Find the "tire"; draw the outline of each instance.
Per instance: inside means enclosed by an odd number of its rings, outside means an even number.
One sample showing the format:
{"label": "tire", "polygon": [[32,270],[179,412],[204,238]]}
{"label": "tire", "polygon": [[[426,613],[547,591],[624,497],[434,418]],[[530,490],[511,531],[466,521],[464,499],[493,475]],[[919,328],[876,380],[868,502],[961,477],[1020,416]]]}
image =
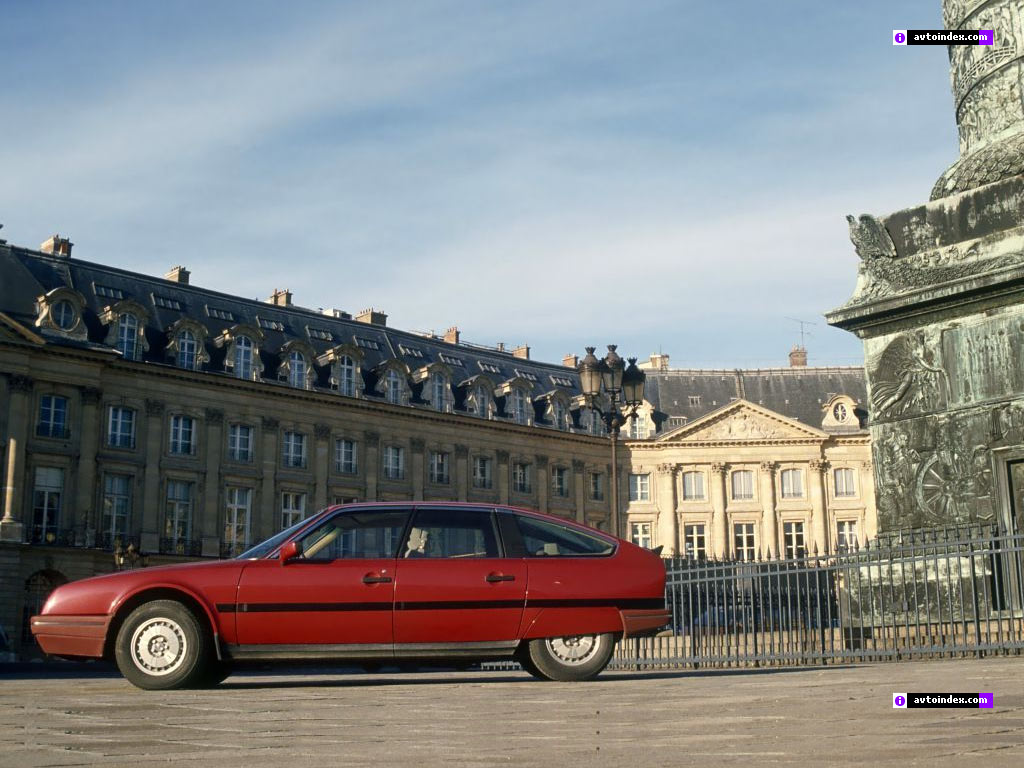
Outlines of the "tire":
{"label": "tire", "polygon": [[209,677],[214,660],[211,635],[193,613],[180,603],[170,600],[155,600],[141,605],[131,612],[120,628],[115,643],[115,658],[120,671],[129,682],[144,690],[164,690],[202,686]]}
{"label": "tire", "polygon": [[593,679],[606,667],[614,651],[615,639],[611,633],[593,635],[583,635],[531,640],[521,662],[526,670],[535,676],[556,681],[581,681]]}
{"label": "tire", "polygon": [[529,642],[523,646],[524,650],[518,655],[516,659],[523,669],[535,678],[545,681],[552,679],[544,675],[530,659],[529,648]]}
{"label": "tire", "polygon": [[231,665],[225,662],[221,662],[214,659],[207,667],[205,672],[196,682],[196,687],[207,688],[216,686],[222,682],[231,675],[234,670]]}

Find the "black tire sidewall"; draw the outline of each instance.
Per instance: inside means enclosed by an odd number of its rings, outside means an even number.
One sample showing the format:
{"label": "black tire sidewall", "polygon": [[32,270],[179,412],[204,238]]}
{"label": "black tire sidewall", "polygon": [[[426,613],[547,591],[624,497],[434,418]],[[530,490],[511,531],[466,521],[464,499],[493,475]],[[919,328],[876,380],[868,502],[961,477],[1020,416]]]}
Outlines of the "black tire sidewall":
{"label": "black tire sidewall", "polygon": [[[614,651],[615,639],[611,633],[595,635],[600,639],[601,645],[597,655],[580,665],[567,665],[552,655],[546,644],[546,639],[536,639],[529,642],[527,657],[531,665],[545,678],[556,681],[569,682],[590,680],[597,676],[607,665]],[[534,674],[533,670],[529,669],[530,674]]]}
{"label": "black tire sidewall", "polygon": [[[157,600],[142,604],[131,612],[120,627],[115,643],[115,659],[121,672],[128,681],[140,688],[147,690],[164,690],[188,687],[201,682],[210,667],[210,646],[209,635],[194,614],[182,604],[171,600]],[[132,636],[141,623],[155,618],[167,618],[177,623],[185,636],[186,656],[181,665],[172,672],[165,675],[151,675],[139,668],[133,661],[131,647]]]}

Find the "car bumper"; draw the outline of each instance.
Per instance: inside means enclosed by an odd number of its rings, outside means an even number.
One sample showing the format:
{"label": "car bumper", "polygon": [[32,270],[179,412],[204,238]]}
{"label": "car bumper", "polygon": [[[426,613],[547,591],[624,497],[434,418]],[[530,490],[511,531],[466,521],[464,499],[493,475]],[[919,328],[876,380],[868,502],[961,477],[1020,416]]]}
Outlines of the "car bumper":
{"label": "car bumper", "polygon": [[622,621],[624,638],[654,635],[671,621],[671,614],[666,610],[620,610]]}
{"label": "car bumper", "polygon": [[49,655],[77,657],[102,657],[109,621],[109,616],[55,616],[45,615],[31,617],[31,631],[43,651]]}

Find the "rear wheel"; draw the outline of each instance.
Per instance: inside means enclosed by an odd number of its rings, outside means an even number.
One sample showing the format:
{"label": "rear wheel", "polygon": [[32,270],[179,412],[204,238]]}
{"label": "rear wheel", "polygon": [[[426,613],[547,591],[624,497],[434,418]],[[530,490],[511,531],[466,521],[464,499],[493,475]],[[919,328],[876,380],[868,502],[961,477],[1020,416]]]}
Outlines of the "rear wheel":
{"label": "rear wheel", "polygon": [[115,660],[124,677],[138,687],[149,690],[162,690],[210,684],[217,675],[210,676],[213,663],[212,641],[207,631],[193,613],[180,603],[169,600],[157,600],[142,604],[130,613],[120,628],[115,643]]}
{"label": "rear wheel", "polygon": [[593,635],[581,635],[531,640],[521,662],[526,670],[535,676],[557,681],[580,681],[593,679],[606,667],[614,650],[614,636],[608,633]]}

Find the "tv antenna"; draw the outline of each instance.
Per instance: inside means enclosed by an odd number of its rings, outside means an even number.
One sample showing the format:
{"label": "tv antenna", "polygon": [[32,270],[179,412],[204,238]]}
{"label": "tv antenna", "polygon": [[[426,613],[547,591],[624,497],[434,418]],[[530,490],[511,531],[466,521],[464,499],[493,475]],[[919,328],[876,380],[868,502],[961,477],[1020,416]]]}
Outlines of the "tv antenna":
{"label": "tv antenna", "polygon": [[817,325],[817,323],[795,318],[787,317],[786,319],[800,324],[800,334],[801,338],[800,347],[806,349],[805,340],[805,336],[814,335],[809,331],[805,331],[805,326],[812,325]]}

